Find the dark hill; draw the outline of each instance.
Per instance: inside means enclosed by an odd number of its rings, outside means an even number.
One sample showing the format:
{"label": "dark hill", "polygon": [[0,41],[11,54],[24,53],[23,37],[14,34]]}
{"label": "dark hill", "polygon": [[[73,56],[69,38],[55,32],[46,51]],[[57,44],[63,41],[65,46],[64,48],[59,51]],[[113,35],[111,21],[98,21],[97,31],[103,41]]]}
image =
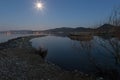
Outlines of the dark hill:
{"label": "dark hill", "polygon": [[116,27],[110,24],[105,24],[96,29],[110,29],[114,27]]}
{"label": "dark hill", "polygon": [[53,29],[45,30],[45,32],[82,32],[91,31],[93,29],[89,28],[85,28],[83,27],[71,28],[64,27],[60,28],[57,28]]}

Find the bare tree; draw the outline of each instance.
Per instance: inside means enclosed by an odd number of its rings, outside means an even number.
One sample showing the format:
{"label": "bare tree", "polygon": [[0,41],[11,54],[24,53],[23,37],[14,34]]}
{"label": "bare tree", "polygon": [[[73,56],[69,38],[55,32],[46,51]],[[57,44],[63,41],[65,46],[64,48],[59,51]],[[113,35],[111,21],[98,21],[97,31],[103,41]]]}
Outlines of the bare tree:
{"label": "bare tree", "polygon": [[116,7],[118,8],[114,8],[112,13],[110,17],[109,18],[108,23],[109,23],[115,26],[120,26],[120,7]]}

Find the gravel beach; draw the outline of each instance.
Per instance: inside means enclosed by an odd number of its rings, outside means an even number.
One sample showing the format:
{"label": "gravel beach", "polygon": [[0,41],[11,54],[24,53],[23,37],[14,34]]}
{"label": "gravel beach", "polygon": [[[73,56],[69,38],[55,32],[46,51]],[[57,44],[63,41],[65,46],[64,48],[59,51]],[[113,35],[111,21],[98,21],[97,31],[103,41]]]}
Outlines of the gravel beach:
{"label": "gravel beach", "polygon": [[51,63],[48,63],[44,61],[40,55],[36,54],[36,49],[34,49],[29,41],[34,38],[39,37],[43,37],[44,35],[42,36],[30,36],[15,38],[17,39],[12,39],[6,42],[2,43],[0,43],[0,80],[96,80],[95,78],[90,76],[91,75],[84,74],[78,71],[74,71],[72,72],[63,70],[59,67],[58,66]]}

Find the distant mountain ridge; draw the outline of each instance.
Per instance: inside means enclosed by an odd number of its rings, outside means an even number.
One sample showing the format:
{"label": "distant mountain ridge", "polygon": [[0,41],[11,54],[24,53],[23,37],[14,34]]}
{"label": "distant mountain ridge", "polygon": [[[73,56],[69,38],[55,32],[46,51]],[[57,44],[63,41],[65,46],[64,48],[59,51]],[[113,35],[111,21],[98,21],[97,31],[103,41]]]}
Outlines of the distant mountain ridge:
{"label": "distant mountain ridge", "polygon": [[45,32],[75,32],[78,31],[76,32],[85,31],[90,31],[94,29],[89,28],[79,27],[75,28],[63,27],[61,28],[57,28],[53,29],[45,30]]}
{"label": "distant mountain ridge", "polygon": [[118,29],[120,30],[120,27],[117,27],[117,28],[114,26],[110,24],[103,24],[103,25],[95,29],[91,28],[79,27],[74,28],[66,27],[56,28],[54,29],[42,30],[35,31],[31,30],[16,30],[4,31],[0,31],[0,33],[8,32],[15,33],[31,33],[29,34],[37,32],[52,33],[63,33],[76,32],[93,32],[93,31],[98,33],[101,32],[112,32],[116,30],[119,32]]}
{"label": "distant mountain ridge", "polygon": [[120,28],[120,26],[116,26],[109,24],[104,24],[95,29],[93,28],[88,28],[82,27],[72,28],[66,27],[58,28],[46,30],[44,31],[48,32],[46,31],[51,32],[85,32],[94,31],[92,30],[97,31],[103,31],[101,30],[106,31],[113,29],[116,29]]}

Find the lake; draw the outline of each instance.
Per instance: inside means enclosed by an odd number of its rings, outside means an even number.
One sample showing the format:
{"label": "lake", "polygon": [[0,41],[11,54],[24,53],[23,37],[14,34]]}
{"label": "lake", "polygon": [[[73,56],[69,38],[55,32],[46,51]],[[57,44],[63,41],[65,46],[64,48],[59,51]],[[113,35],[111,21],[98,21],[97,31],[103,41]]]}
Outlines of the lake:
{"label": "lake", "polygon": [[[120,72],[120,39],[115,38],[103,37],[94,36],[94,37],[86,39],[85,38],[71,37],[73,38],[58,36],[47,36],[43,37],[35,38],[31,40],[32,44],[33,47],[37,49],[40,47],[45,48],[49,51],[48,52],[45,58],[46,61],[57,65],[61,67],[63,69],[72,71],[75,70],[81,71],[85,73],[92,73],[101,70],[114,70]],[[23,35],[25,34],[18,34],[10,35],[0,34],[0,42],[4,42],[10,39],[22,36],[26,36],[30,34]]]}
{"label": "lake", "polygon": [[111,38],[103,37],[94,36],[93,38],[87,39],[80,38],[78,39],[66,37],[52,36],[47,36],[45,37],[32,39],[31,42],[32,42],[32,46],[38,49],[39,47],[46,48],[48,49],[48,53],[46,57],[45,58],[46,61],[53,63],[60,66],[62,68],[68,70],[79,70],[83,72],[88,73],[95,72],[99,70],[115,70],[120,71],[120,56],[118,57],[115,56],[119,54],[118,52],[117,54],[118,49],[120,49],[120,43],[119,39],[115,38]]}

